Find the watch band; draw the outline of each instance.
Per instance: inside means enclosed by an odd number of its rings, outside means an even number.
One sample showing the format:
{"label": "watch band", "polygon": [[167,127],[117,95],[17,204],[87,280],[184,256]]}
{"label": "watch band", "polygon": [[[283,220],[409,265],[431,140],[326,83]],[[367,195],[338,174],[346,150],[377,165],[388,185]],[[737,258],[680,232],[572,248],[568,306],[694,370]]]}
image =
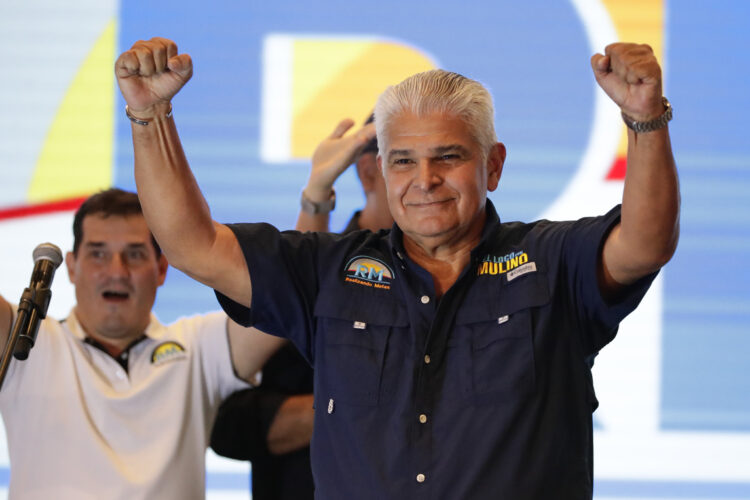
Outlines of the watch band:
{"label": "watch band", "polygon": [[665,108],[664,112],[658,117],[649,121],[637,121],[623,112],[621,114],[623,120],[628,128],[638,133],[644,133],[658,130],[666,126],[673,116],[672,106],[666,97],[662,97],[662,102]]}
{"label": "watch band", "polygon": [[326,214],[334,210],[336,201],[335,190],[331,188],[331,193],[328,200],[321,202],[314,202],[308,198],[303,190],[301,195],[300,204],[303,211],[311,215],[322,214]]}

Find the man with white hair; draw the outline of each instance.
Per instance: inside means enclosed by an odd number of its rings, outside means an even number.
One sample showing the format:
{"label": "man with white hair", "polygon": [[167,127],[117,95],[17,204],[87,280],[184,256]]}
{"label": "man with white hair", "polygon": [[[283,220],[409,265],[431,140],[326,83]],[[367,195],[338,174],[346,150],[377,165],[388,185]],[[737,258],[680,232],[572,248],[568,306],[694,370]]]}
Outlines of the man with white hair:
{"label": "man with white hair", "polygon": [[[671,257],[678,241],[679,187],[666,126],[672,109],[662,95],[660,67],[648,45],[614,44],[590,60],[597,82],[621,108],[628,127],[628,168],[622,204],[603,216],[565,222],[501,223],[486,193],[498,187],[506,149],[494,136],[492,99],[483,85],[442,69],[416,75],[385,91],[374,108],[381,168],[395,225],[390,232],[344,235],[281,233],[267,224],[224,225],[213,222],[184,156],[171,112],[171,99],[192,75],[192,61],[169,40],[155,38],[135,45],[119,57],[115,71],[132,121],[136,180],[147,218],[172,263],[217,291],[222,305],[233,319],[291,339],[314,366],[316,411],[312,453],[317,496],[328,499],[439,498],[579,499],[592,497],[592,412],[596,406],[590,370],[594,355],[615,336],[619,322],[636,307],[656,273]],[[323,203],[332,193],[306,190],[311,202]]]}

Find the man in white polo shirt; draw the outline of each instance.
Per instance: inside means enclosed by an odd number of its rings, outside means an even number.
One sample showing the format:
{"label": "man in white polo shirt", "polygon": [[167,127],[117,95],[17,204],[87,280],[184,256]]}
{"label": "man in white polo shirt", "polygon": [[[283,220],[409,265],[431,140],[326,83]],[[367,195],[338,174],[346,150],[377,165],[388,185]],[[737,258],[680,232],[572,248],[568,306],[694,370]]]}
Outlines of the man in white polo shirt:
{"label": "man in white polo shirt", "polygon": [[[151,312],[158,287],[164,282],[168,265],[147,226],[136,195],[115,188],[93,195],[79,208],[74,220],[74,250],[66,255],[66,266],[76,292],[77,304],[67,318],[61,321],[48,318],[42,323],[33,351],[25,362],[12,362],[0,395],[0,408],[6,428],[11,465],[10,498],[37,499],[199,499],[205,496],[205,452],[211,427],[221,400],[234,391],[247,386],[265,361],[284,341],[230,322],[222,312],[182,319],[168,326],[161,325]],[[15,308],[0,296],[0,340],[3,346],[11,328]]]}

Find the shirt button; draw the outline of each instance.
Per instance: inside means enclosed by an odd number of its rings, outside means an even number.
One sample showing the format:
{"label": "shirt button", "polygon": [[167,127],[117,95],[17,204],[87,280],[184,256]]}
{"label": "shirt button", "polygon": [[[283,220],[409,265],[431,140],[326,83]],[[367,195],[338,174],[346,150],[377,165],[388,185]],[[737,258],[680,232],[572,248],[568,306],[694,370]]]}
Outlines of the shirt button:
{"label": "shirt button", "polygon": [[423,295],[420,300],[422,304],[428,304],[430,300],[429,296],[425,295]]}
{"label": "shirt button", "polygon": [[427,421],[427,416],[424,414],[420,414],[419,417],[419,422],[423,424],[425,424]]}
{"label": "shirt button", "polygon": [[424,359],[425,364],[429,364],[431,360],[430,356],[425,354]]}
{"label": "shirt button", "polygon": [[423,483],[425,480],[425,475],[420,473],[416,477],[416,479],[418,483]]}

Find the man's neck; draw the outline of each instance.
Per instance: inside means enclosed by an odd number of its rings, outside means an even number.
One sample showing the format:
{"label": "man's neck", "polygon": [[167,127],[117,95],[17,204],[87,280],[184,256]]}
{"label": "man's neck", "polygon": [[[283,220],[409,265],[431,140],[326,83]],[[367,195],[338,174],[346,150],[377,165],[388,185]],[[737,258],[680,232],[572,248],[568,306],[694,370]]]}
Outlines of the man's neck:
{"label": "man's neck", "polygon": [[417,240],[405,234],[403,240],[404,248],[411,259],[420,266],[426,270],[432,275],[437,297],[441,297],[457,280],[471,260],[471,251],[479,244],[485,221],[484,216],[463,235],[457,235],[446,241],[423,239]]}
{"label": "man's neck", "polygon": [[77,320],[84,335],[97,343],[105,351],[111,356],[116,358],[136,340],[144,334],[144,328],[138,331],[120,335],[106,335],[100,334],[93,329],[88,327],[85,321],[74,311]]}

